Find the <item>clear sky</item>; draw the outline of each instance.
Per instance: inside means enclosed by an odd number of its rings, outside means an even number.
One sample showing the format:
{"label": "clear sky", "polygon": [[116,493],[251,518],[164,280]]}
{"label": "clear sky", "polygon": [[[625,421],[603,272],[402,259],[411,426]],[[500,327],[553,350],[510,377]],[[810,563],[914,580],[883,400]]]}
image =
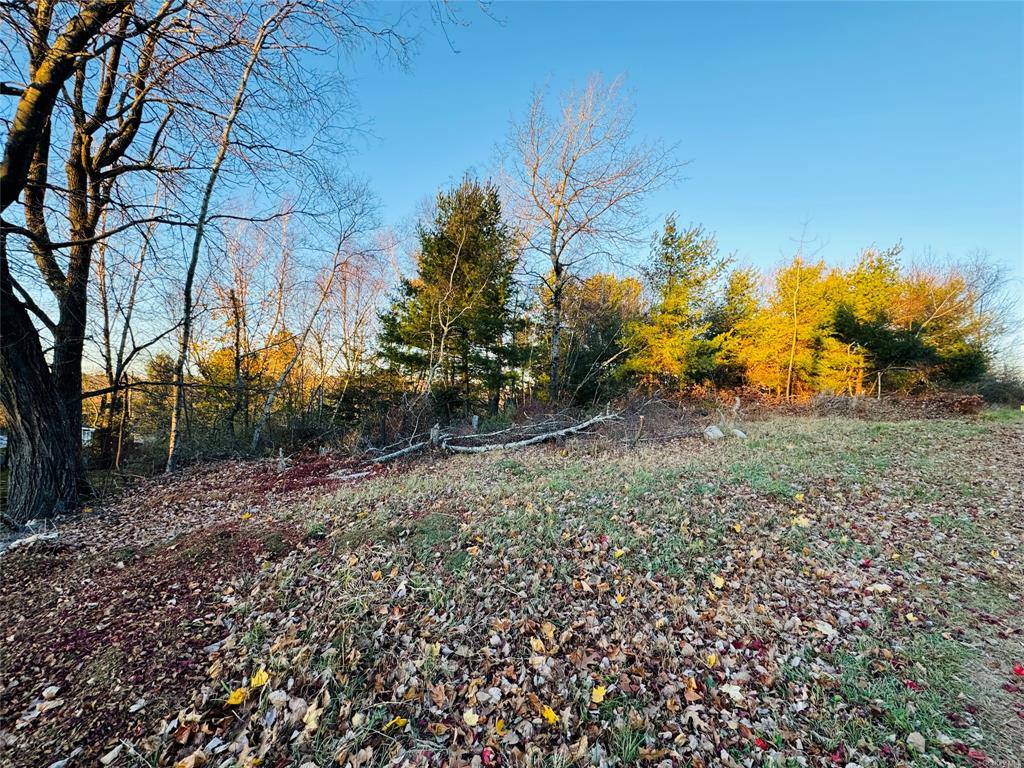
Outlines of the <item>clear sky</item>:
{"label": "clear sky", "polygon": [[701,222],[718,234],[720,245],[743,261],[767,268],[791,252],[803,228],[822,245],[821,256],[834,263],[849,261],[864,247],[902,241],[910,258],[927,252],[960,256],[979,248],[1013,269],[1024,300],[1024,3],[591,3],[494,3],[491,20],[474,5],[459,7],[467,26],[448,29],[456,53],[437,28],[425,30],[409,70],[381,66],[369,56],[355,60],[354,94],[373,134],[351,156],[352,169],[369,177],[382,203],[385,223],[395,224],[414,215],[419,202],[471,169],[485,175],[494,165],[495,147],[507,134],[510,120],[525,113],[533,88],[546,85],[556,92],[593,74],[625,75],[637,109],[636,133],[678,144],[680,157],[689,161],[683,182],[650,198],[652,221],[674,210],[682,221]]}

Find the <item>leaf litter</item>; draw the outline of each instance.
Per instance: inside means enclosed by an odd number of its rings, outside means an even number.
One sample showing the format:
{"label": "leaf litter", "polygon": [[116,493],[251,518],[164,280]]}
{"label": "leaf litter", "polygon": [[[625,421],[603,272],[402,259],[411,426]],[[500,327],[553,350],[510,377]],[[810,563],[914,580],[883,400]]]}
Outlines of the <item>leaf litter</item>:
{"label": "leaf litter", "polygon": [[878,425],[842,419],[780,419],[752,425],[750,443],[711,446],[693,438],[631,451],[597,442],[504,455],[417,462],[408,471],[342,485],[309,481],[275,492],[266,468],[238,462],[199,470],[133,492],[58,539],[7,555],[0,604],[4,635],[0,742],[13,765],[48,765],[81,748],[68,765],[109,757],[111,765],[152,764],[175,766],[580,765],[748,766],[763,765],[1013,765],[1024,729],[1024,691],[1016,670],[1024,645],[1021,614],[1024,459],[1021,425],[948,420]]}

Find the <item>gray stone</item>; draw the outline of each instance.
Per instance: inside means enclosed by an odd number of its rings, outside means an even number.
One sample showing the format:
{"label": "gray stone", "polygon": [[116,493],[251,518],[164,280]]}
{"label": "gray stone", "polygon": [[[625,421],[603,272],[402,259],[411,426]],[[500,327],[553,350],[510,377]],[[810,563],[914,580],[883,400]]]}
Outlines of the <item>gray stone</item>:
{"label": "gray stone", "polygon": [[710,425],[704,430],[703,434],[705,438],[711,441],[717,441],[722,439],[726,436],[717,425]]}

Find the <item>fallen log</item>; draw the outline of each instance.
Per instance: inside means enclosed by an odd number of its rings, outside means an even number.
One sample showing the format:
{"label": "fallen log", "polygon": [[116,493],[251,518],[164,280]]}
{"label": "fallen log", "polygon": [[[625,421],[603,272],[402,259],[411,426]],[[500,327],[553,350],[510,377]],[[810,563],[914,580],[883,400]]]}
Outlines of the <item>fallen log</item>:
{"label": "fallen log", "polygon": [[550,440],[575,434],[599,423],[617,418],[619,414],[605,413],[593,417],[579,424],[557,430],[544,433],[520,440],[504,443],[496,443],[473,446],[454,445],[450,439],[440,443],[444,449],[454,453],[476,454],[499,450],[513,450],[538,444]]}
{"label": "fallen log", "polygon": [[382,463],[411,454],[424,448],[428,445],[430,441],[423,441],[411,445],[399,450],[372,459],[369,463],[376,464]]}

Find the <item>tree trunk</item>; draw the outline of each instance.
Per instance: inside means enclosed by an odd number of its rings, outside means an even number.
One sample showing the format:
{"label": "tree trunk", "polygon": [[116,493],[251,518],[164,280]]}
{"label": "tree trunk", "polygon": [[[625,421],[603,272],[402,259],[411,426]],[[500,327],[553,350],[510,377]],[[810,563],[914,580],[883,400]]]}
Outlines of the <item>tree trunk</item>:
{"label": "tree trunk", "polygon": [[32,82],[22,92],[12,120],[9,125],[0,172],[0,211],[4,210],[16,200],[28,180],[29,168],[62,87],[79,65],[81,55],[107,22],[123,11],[128,4],[127,0],[97,0],[84,8],[79,14],[68,21],[63,31],[42,54],[42,59],[33,63]]}
{"label": "tree trunk", "polygon": [[549,381],[549,400],[553,403],[558,400],[560,388],[561,342],[562,287],[557,277],[556,282],[552,295],[551,346]]}
{"label": "tree trunk", "polygon": [[798,339],[798,297],[800,286],[800,266],[798,265],[796,284],[793,295],[792,307],[793,319],[793,328],[787,374],[786,389],[786,397],[787,401],[792,400],[793,378],[794,365]]}
{"label": "tree trunk", "polygon": [[166,473],[176,470],[180,448],[180,424],[185,406],[184,373],[192,326],[193,286],[214,189],[230,145],[233,128],[242,110],[249,80],[260,57],[269,32],[278,26],[282,14],[287,14],[285,9],[263,22],[251,47],[248,59],[241,74],[219,141],[202,197],[198,214],[183,293],[183,312],[182,335],[175,367],[174,378],[176,394],[171,416]]}
{"label": "tree trunk", "polygon": [[8,519],[19,525],[33,519],[47,519],[75,509],[79,504],[78,483],[80,435],[66,412],[65,401],[57,390],[38,341],[38,335],[26,309],[14,294],[7,259],[5,238],[0,237],[0,400],[9,418],[10,441],[9,446]]}
{"label": "tree trunk", "polygon": [[561,261],[557,246],[558,226],[553,224],[551,231],[549,249],[553,277],[552,290],[551,325],[551,346],[549,380],[549,400],[553,403],[557,401],[560,393],[561,339],[563,279],[564,266]]}

